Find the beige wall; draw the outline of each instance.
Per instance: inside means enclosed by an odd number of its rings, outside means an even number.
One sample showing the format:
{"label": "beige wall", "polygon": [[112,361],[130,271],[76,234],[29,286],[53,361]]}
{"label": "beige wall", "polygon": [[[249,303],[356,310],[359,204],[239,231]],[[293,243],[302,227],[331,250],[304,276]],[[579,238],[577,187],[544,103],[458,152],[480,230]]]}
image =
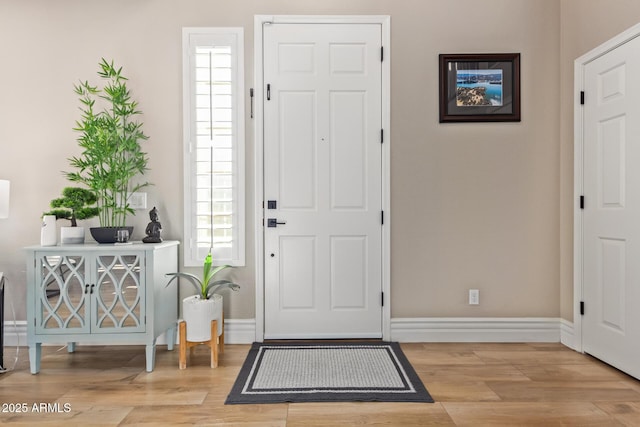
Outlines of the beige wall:
{"label": "beige wall", "polygon": [[[144,114],[145,130],[151,137],[146,146],[150,159],[149,205],[158,207],[166,239],[182,239],[181,82],[181,28],[185,26],[241,26],[245,27],[246,89],[253,86],[253,14],[383,14],[391,16],[392,98],[391,168],[392,194],[392,317],[558,317],[560,312],[560,203],[560,79],[560,3],[556,0],[485,0],[480,8],[475,0],[325,0],[321,2],[284,0],[134,0],[23,0],[0,0],[0,39],[3,47],[0,74],[0,177],[12,181],[11,219],[0,221],[0,268],[8,274],[10,299],[14,302],[19,320],[25,319],[25,279],[22,247],[39,243],[39,216],[66,183],[60,171],[68,169],[67,157],[79,153],[72,128],[79,114],[72,86],[78,79],[94,79],[100,57],[115,59],[123,67]],[[518,52],[522,54],[522,123],[438,124],[438,53]],[[244,285],[242,291],[226,300],[229,318],[254,318],[253,189],[253,123],[247,118],[248,245],[247,267],[236,271],[237,280]],[[134,220],[136,238],[140,238],[149,217],[142,211]],[[479,288],[481,305],[472,307],[466,304],[468,288]]]}
{"label": "beige wall", "polygon": [[573,203],[574,199],[573,190],[574,133],[573,128],[574,94],[574,60],[622,32],[640,21],[640,3],[636,0],[561,0],[561,48],[560,79],[562,83],[561,98],[560,169],[560,237],[561,271],[560,276],[561,318],[573,320]]}

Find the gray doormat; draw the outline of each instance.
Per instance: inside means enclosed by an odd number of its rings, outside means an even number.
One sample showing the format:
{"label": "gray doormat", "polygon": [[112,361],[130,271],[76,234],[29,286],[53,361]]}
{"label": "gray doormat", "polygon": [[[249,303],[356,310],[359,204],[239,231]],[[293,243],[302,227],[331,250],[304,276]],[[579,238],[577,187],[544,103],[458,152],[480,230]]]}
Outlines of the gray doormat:
{"label": "gray doormat", "polygon": [[410,402],[434,402],[397,342],[357,342],[353,343],[280,343],[270,344],[254,342],[225,404],[253,404],[260,403],[350,401]]}

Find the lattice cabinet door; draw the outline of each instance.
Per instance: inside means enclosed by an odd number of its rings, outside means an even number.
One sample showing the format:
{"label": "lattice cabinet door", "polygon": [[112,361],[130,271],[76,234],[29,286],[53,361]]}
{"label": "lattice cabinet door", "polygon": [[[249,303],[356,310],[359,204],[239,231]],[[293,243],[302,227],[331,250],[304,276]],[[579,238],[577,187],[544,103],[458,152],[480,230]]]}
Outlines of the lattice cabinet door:
{"label": "lattice cabinet door", "polygon": [[56,334],[77,333],[88,333],[90,329],[89,316],[91,289],[86,255],[70,253],[62,253],[54,255],[46,253],[36,253],[35,268],[36,283],[35,296],[35,327],[36,333]]}
{"label": "lattice cabinet door", "polygon": [[140,273],[144,270],[144,253],[137,252],[124,253],[98,254],[92,259],[93,264],[92,269],[95,273],[95,288],[93,292],[91,316],[92,333],[104,333],[121,331],[134,332],[144,332],[146,320],[145,303],[145,275]]}

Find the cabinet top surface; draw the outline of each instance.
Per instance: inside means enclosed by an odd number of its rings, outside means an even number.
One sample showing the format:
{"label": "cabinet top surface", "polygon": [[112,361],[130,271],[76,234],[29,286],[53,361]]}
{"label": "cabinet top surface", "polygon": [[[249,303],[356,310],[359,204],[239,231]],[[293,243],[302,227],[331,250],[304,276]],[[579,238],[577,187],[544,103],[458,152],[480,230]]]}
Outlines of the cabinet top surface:
{"label": "cabinet top surface", "polygon": [[179,245],[179,241],[170,241],[172,240],[159,243],[144,243],[141,241],[135,241],[125,244],[100,244],[96,243],[74,244],[60,244],[53,246],[42,246],[38,245],[30,246],[23,248],[27,251],[47,251],[51,252],[70,251],[89,251],[102,252],[106,251],[110,252],[119,251],[146,250],[150,250]]}

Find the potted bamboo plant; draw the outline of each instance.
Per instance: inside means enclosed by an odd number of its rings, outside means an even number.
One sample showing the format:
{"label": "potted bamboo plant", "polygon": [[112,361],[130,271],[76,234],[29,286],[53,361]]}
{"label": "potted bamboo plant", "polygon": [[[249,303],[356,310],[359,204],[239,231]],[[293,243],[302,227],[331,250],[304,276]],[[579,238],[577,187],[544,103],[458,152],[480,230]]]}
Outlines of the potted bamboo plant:
{"label": "potted bamboo plant", "polygon": [[98,208],[92,205],[96,204],[97,198],[93,192],[84,188],[76,187],[65,187],[62,192],[62,197],[54,199],[50,202],[51,211],[45,213],[42,215],[53,215],[57,219],[65,219],[70,221],[70,226],[65,226],[60,228],[61,240],[61,244],[79,244],[84,243],[85,237],[85,231],[84,227],[78,227],[77,221],[91,218],[97,216],[99,212]]}
{"label": "potted bamboo plant", "polygon": [[122,68],[115,68],[113,61],[109,62],[102,58],[98,75],[105,82],[102,88],[90,85],[87,80],[74,86],[81,105],[82,116],[74,129],[81,134],[77,140],[83,151],[80,155],[69,159],[71,165],[77,171],[65,173],[70,181],[83,184],[97,196],[98,216],[101,228],[90,228],[92,236],[100,243],[112,243],[116,241],[117,229],[128,228],[130,236],[134,228],[126,226],[127,214],[136,214],[129,204],[130,194],[150,185],[148,182],[139,182],[133,180],[146,172],[148,159],[146,153],[142,149],[140,143],[148,138],[142,130],[142,124],[134,119],[141,114],[127,87],[127,79],[122,74]]}
{"label": "potted bamboo plant", "polygon": [[[182,272],[171,273],[166,276],[173,276],[166,286],[168,286],[177,278],[187,279],[199,292],[195,295],[184,298],[182,302],[183,318],[186,323],[187,335],[187,341],[194,342],[203,342],[211,340],[211,320],[222,320],[223,297],[218,293],[224,289],[229,288],[235,291],[240,289],[239,285],[229,280],[216,278],[217,274],[232,266],[226,265],[213,267],[211,252],[210,250],[204,261],[202,278],[190,273]],[[219,321],[217,334],[221,336],[223,326],[222,321]]]}

